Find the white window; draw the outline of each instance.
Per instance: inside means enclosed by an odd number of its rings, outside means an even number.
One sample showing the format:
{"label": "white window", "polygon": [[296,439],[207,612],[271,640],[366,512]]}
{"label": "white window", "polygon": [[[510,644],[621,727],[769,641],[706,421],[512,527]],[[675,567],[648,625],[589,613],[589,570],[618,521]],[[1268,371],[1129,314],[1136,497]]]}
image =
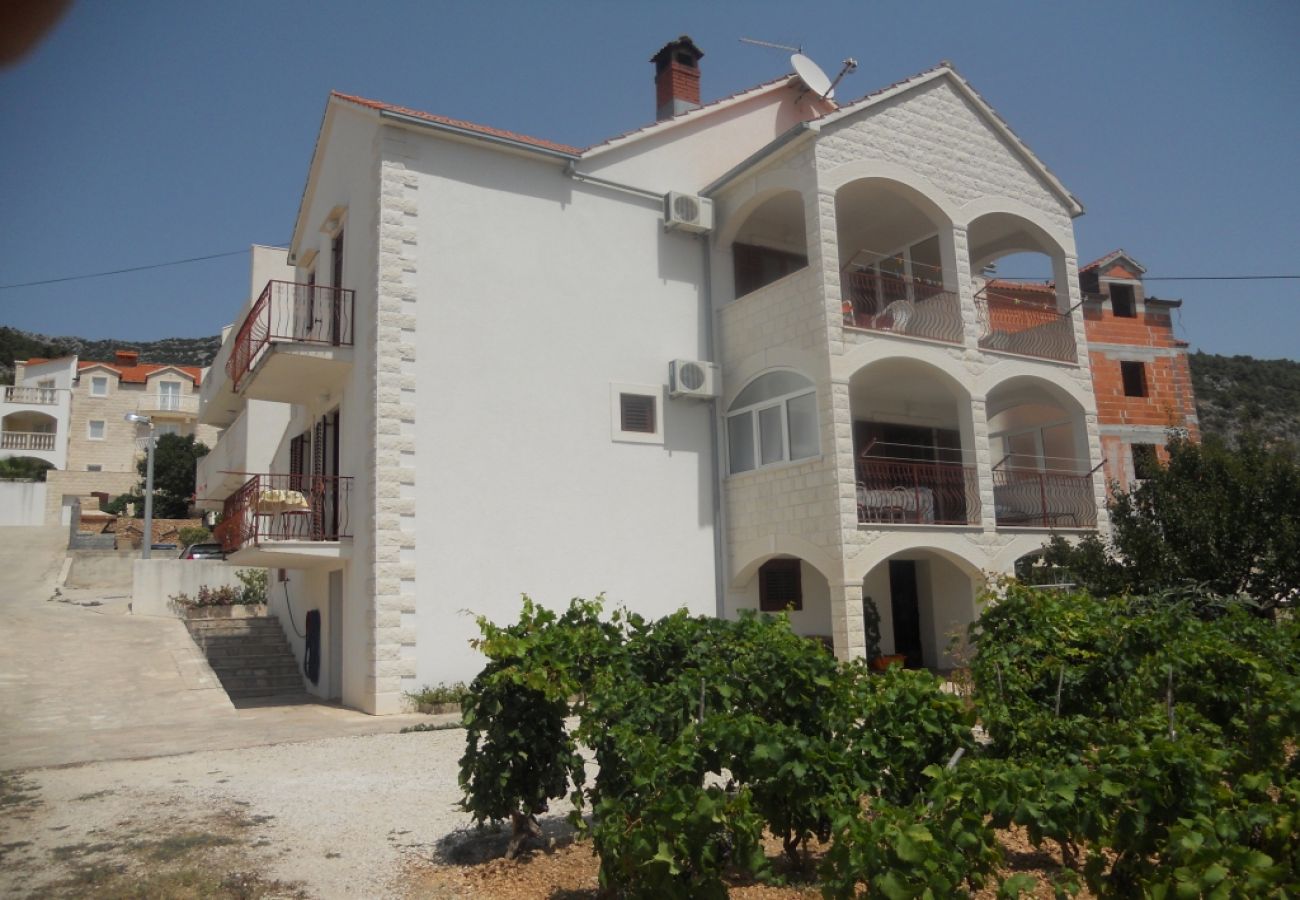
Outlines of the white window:
{"label": "white window", "polygon": [[730,473],[734,474],[780,463],[814,457],[819,454],[818,422],[815,384],[800,374],[783,370],[760,375],[741,391],[730,406],[727,417],[727,435]]}
{"label": "white window", "polygon": [[87,435],[90,440],[105,440],[105,420],[88,420],[88,430]]}
{"label": "white window", "polygon": [[178,411],[181,407],[181,383],[177,381],[160,381],[158,385],[158,409],[165,411]]}
{"label": "white window", "polygon": [[662,386],[611,384],[611,436],[614,441],[663,444],[663,390]]}
{"label": "white window", "polygon": [[108,395],[108,382],[109,380],[107,376],[92,376],[91,381],[91,396],[103,397]]}

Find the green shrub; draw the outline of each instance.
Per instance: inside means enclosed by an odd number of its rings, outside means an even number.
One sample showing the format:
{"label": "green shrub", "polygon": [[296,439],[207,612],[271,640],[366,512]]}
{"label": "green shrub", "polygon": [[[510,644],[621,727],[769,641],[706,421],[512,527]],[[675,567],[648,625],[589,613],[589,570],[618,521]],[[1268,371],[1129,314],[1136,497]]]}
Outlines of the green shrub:
{"label": "green shrub", "polygon": [[235,573],[242,586],[239,603],[247,605],[258,605],[266,603],[269,577],[269,571],[265,569],[240,569]]}
{"label": "green shrub", "polygon": [[212,534],[208,529],[202,526],[186,526],[181,528],[178,534],[178,541],[182,547],[188,547],[195,544],[210,542],[212,541]]}
{"label": "green shrub", "polygon": [[427,685],[416,691],[408,692],[405,694],[414,706],[423,707],[447,704],[461,704],[469,690],[464,682],[456,682],[451,684],[441,683],[434,685]]}

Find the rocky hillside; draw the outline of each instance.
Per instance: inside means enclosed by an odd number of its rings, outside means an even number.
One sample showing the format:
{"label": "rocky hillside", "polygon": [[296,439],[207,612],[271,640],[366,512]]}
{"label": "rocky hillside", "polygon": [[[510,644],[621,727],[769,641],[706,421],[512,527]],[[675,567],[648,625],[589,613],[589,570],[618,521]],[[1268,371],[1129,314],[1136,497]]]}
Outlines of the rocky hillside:
{"label": "rocky hillside", "polygon": [[1190,356],[1191,372],[1202,430],[1207,435],[1217,435],[1231,444],[1243,430],[1251,429],[1269,438],[1287,440],[1300,449],[1300,362],[1285,359],[1259,360],[1249,356],[1222,356],[1197,352]]}
{"label": "rocky hillside", "polygon": [[197,338],[165,338],[157,341],[95,340],[69,336],[52,337],[0,325],[0,384],[13,384],[13,361],[37,357],[52,358],[75,353],[86,360],[111,360],[115,350],[128,349],[139,351],[141,362],[202,366],[209,365],[220,347],[220,335]]}

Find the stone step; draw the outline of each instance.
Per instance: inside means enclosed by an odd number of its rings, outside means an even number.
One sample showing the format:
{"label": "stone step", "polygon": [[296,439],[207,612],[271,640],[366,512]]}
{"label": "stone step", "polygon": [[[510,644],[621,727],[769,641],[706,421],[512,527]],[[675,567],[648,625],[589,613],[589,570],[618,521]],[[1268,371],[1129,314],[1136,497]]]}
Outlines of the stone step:
{"label": "stone step", "polygon": [[299,690],[290,691],[278,690],[251,689],[247,690],[232,690],[227,692],[229,697],[233,700],[256,699],[272,700],[279,703],[309,702],[311,698],[305,691]]}
{"label": "stone step", "polygon": [[247,618],[240,619],[187,620],[187,626],[192,634],[227,634],[284,633],[277,619],[257,619]]}
{"label": "stone step", "polygon": [[218,672],[219,679],[226,691],[260,689],[277,690],[286,689],[303,690],[303,680],[301,676],[296,674],[284,675],[226,675]]}
{"label": "stone step", "polygon": [[295,663],[274,662],[267,664],[240,664],[229,666],[213,667],[213,671],[219,678],[248,676],[265,677],[298,676],[298,667]]}
{"label": "stone step", "polygon": [[214,666],[229,664],[234,661],[295,658],[286,644],[268,644],[262,645],[252,645],[241,647],[224,647],[216,648],[209,645],[206,649],[206,656],[210,664]]}

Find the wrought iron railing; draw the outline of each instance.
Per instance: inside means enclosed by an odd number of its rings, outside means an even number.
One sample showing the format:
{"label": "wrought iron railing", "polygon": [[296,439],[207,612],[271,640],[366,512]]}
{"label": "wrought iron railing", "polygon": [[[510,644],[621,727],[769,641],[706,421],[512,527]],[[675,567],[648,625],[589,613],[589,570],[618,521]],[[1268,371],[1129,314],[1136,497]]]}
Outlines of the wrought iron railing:
{"label": "wrought iron railing", "polygon": [[270,343],[282,341],[331,346],[351,346],[353,342],[353,316],[354,292],[347,289],[270,280],[241,325],[226,364],[226,369],[233,388],[239,390],[243,381],[265,352]]}
{"label": "wrought iron railing", "polygon": [[55,450],[56,434],[51,432],[26,432],[4,431],[0,436],[0,449],[11,450],[50,451]]}
{"label": "wrought iron railing", "polygon": [[189,414],[197,414],[199,397],[193,395],[185,396],[177,394],[157,393],[141,396],[137,404],[137,409],[142,412],[177,412]]}
{"label": "wrought iron railing", "polygon": [[945,290],[941,283],[916,278],[908,279],[866,271],[845,271],[842,275],[844,322],[850,327],[926,338],[960,344],[964,338],[959,297],[956,293]]}
{"label": "wrought iron railing", "polygon": [[59,400],[58,389],[24,386],[6,386],[5,391],[5,401],[10,402],[39,405],[57,405]]}
{"label": "wrought iron railing", "polygon": [[1077,350],[1073,322],[1070,313],[1061,313],[1056,307],[1054,299],[1045,299],[1041,302],[990,292],[985,288],[976,293],[975,300],[980,326],[979,346],[984,349],[1067,362],[1077,361]]}
{"label": "wrought iron railing", "polygon": [[995,512],[997,525],[1051,528],[1096,528],[1096,502],[1091,473],[1082,474],[1023,467],[998,466],[993,469]]}
{"label": "wrought iron railing", "polygon": [[352,478],[301,474],[255,474],[225,500],[222,518],[213,533],[227,553],[273,541],[334,541],[351,536],[349,521],[349,503]]}
{"label": "wrought iron railing", "polygon": [[970,525],[979,523],[981,511],[978,478],[975,467],[957,463],[875,458],[860,458],[857,464],[857,502],[859,523]]}

